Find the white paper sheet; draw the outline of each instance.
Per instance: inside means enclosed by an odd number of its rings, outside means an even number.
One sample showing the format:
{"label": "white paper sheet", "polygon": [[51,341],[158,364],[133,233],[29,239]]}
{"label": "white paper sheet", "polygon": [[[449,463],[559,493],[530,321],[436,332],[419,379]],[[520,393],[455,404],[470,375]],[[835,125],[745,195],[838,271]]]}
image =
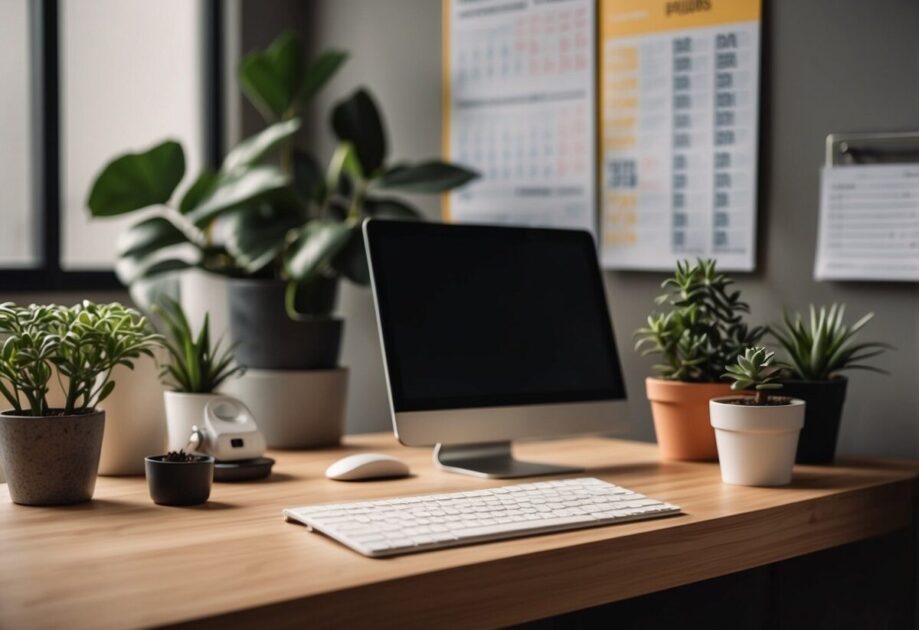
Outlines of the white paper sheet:
{"label": "white paper sheet", "polygon": [[878,280],[919,281],[919,165],[906,164],[825,167],[822,173],[819,234],[814,276],[819,280]]}
{"label": "white paper sheet", "polygon": [[601,80],[602,124],[601,167],[601,205],[602,261],[607,268],[669,270],[679,258],[716,257],[721,269],[750,271],[755,265],[757,145],[761,7],[759,0],[734,0],[718,3],[678,3],[659,0],[602,0]]}
{"label": "white paper sheet", "polygon": [[444,102],[447,158],[479,170],[483,178],[449,196],[445,217],[452,221],[582,228],[596,233],[594,44],[595,21],[593,0],[453,0],[449,3],[445,75],[448,91]]}

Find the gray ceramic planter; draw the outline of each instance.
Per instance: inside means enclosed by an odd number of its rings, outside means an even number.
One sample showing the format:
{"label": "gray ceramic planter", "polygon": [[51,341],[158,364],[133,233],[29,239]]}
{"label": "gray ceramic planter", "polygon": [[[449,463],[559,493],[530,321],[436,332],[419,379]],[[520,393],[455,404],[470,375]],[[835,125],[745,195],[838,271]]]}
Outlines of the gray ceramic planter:
{"label": "gray ceramic planter", "polygon": [[62,505],[85,502],[92,499],[100,457],[106,412],[100,411],[78,415],[42,417],[18,416],[12,411],[0,414],[0,459],[5,471],[11,497],[14,503],[26,505]]}

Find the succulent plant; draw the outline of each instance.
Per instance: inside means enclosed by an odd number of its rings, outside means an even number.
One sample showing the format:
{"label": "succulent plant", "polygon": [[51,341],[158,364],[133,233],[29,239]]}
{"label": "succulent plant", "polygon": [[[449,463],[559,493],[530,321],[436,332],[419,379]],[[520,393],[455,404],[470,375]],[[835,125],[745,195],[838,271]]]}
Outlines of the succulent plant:
{"label": "succulent plant", "polygon": [[754,403],[761,406],[769,403],[768,391],[782,389],[782,384],[778,382],[782,368],[773,364],[774,352],[769,351],[764,347],[757,346],[746,349],[743,355],[737,356],[737,362],[727,367],[724,377],[735,380],[731,385],[732,390],[754,390]]}
{"label": "succulent plant", "polygon": [[[89,412],[112,393],[116,383],[112,380],[112,372],[119,365],[133,369],[133,361],[144,355],[153,357],[152,350],[161,344],[161,337],[154,332],[146,319],[136,311],[117,303],[99,304],[84,301],[76,306],[40,305],[18,306],[12,303],[0,304],[0,335],[7,336],[0,347],[0,393],[17,413],[40,417],[55,413],[61,415]],[[59,410],[52,410],[47,400],[51,379],[56,377],[65,396],[64,406]]]}
{"label": "succulent plant", "polygon": [[764,327],[749,327],[743,320],[743,315],[749,312],[749,306],[740,299],[740,291],[730,289],[733,282],[728,276],[717,271],[715,260],[700,260],[693,264],[688,261],[679,261],[674,275],[661,283],[666,292],[656,299],[656,304],[669,306],[670,310],[663,313],[653,313],[648,317],[647,326],[638,329],[635,334],[639,338],[634,348],[644,355],[659,354],[663,361],[653,367],[662,378],[690,382],[718,382],[728,365],[735,361],[744,348],[756,344],[766,331]]}
{"label": "succulent plant", "polygon": [[871,342],[856,343],[855,338],[858,332],[871,321],[874,313],[869,313],[848,327],[844,322],[845,305],[835,303],[828,307],[822,306],[818,309],[811,305],[809,311],[809,320],[806,324],[800,312],[791,316],[787,312],[783,314],[783,327],[769,327],[769,332],[779,343],[788,355],[788,360],[779,363],[797,379],[809,381],[828,380],[841,371],[849,369],[860,369],[886,373],[880,369],[860,362],[878,355],[893,347],[885,343]]}

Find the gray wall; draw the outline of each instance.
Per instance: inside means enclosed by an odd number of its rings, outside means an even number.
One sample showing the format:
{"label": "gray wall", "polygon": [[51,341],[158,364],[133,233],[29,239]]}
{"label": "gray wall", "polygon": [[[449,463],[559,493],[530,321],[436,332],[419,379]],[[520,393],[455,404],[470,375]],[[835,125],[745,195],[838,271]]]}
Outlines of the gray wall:
{"label": "gray wall", "polygon": [[[840,443],[842,452],[919,458],[919,292],[915,284],[871,283],[816,283],[812,278],[817,225],[818,173],[822,163],[824,138],[829,132],[919,129],[919,4],[909,0],[764,0],[762,134],[758,272],[739,276],[738,283],[753,308],[755,322],[774,322],[783,307],[804,307],[811,302],[845,301],[852,315],[873,311],[878,315],[865,336],[893,343],[899,348],[876,362],[892,374],[886,377],[862,372],[853,374]],[[440,152],[441,4],[434,0],[319,0],[311,3],[304,28],[313,48],[338,47],[351,51],[352,59],[323,96],[309,132],[312,140],[326,156],[331,146],[326,119],[329,104],[361,83],[371,86],[386,114],[393,157],[418,158]],[[353,369],[349,417],[350,431],[387,429],[389,422],[380,358],[369,295],[364,290],[346,290],[340,307],[348,317],[344,362]],[[607,288],[631,399],[632,437],[651,441],[654,434],[642,385],[652,363],[631,353],[631,331],[642,323],[663,276],[650,273],[607,272]],[[424,207],[436,218],[437,203],[427,203]]]}

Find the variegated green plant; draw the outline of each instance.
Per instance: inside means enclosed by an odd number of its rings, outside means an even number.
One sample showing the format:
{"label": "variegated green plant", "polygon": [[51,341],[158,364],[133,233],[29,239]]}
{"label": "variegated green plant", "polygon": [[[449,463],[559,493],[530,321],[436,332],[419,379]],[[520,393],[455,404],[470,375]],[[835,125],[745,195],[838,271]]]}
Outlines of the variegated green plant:
{"label": "variegated green plant", "polygon": [[782,326],[771,326],[768,331],[779,343],[788,355],[786,360],[780,363],[794,378],[809,381],[819,381],[828,380],[843,370],[860,369],[886,373],[880,369],[862,362],[892,348],[889,344],[874,342],[856,343],[856,336],[873,318],[873,313],[868,313],[850,326],[844,323],[845,305],[835,303],[828,307],[822,306],[818,309],[811,305],[809,311],[809,319],[806,323],[800,312],[793,315],[784,312]]}
{"label": "variegated green plant", "polygon": [[740,299],[740,291],[732,289],[733,280],[717,270],[715,260],[698,260],[695,264],[688,261],[678,261],[674,275],[661,283],[666,292],[656,299],[656,304],[669,306],[669,311],[649,315],[646,326],[634,332],[638,338],[635,349],[644,355],[659,354],[662,361],[653,367],[662,378],[690,382],[717,382],[729,364],[734,362],[743,349],[756,343],[765,333],[764,327],[748,327],[742,316],[749,312],[749,306]]}
{"label": "variegated green plant", "polygon": [[723,377],[734,381],[731,385],[732,391],[753,390],[755,405],[766,405],[769,399],[768,391],[782,389],[782,384],[777,382],[781,372],[781,367],[773,365],[774,353],[763,347],[756,346],[747,348],[742,355],[738,355],[736,363],[728,366]]}
{"label": "variegated green plant", "polygon": [[[139,312],[116,303],[98,304],[85,301],[75,306],[40,305],[20,306],[10,303],[0,304],[0,337],[5,337],[0,350],[0,391],[15,413],[34,416],[67,415],[89,412],[112,393],[116,383],[112,380],[112,371],[119,365],[133,369],[133,361],[144,355],[150,356],[162,340]],[[57,379],[65,398],[64,408],[51,409],[47,397],[53,377]]]}
{"label": "variegated green plant", "polygon": [[209,316],[205,315],[200,331],[195,335],[181,307],[176,301],[168,300],[164,308],[157,306],[154,310],[164,323],[167,333],[165,344],[169,359],[161,368],[161,380],[175,391],[185,393],[213,393],[226,379],[243,372],[244,368],[236,364],[232,347],[223,347],[223,339],[218,339],[212,346],[209,329]]}

